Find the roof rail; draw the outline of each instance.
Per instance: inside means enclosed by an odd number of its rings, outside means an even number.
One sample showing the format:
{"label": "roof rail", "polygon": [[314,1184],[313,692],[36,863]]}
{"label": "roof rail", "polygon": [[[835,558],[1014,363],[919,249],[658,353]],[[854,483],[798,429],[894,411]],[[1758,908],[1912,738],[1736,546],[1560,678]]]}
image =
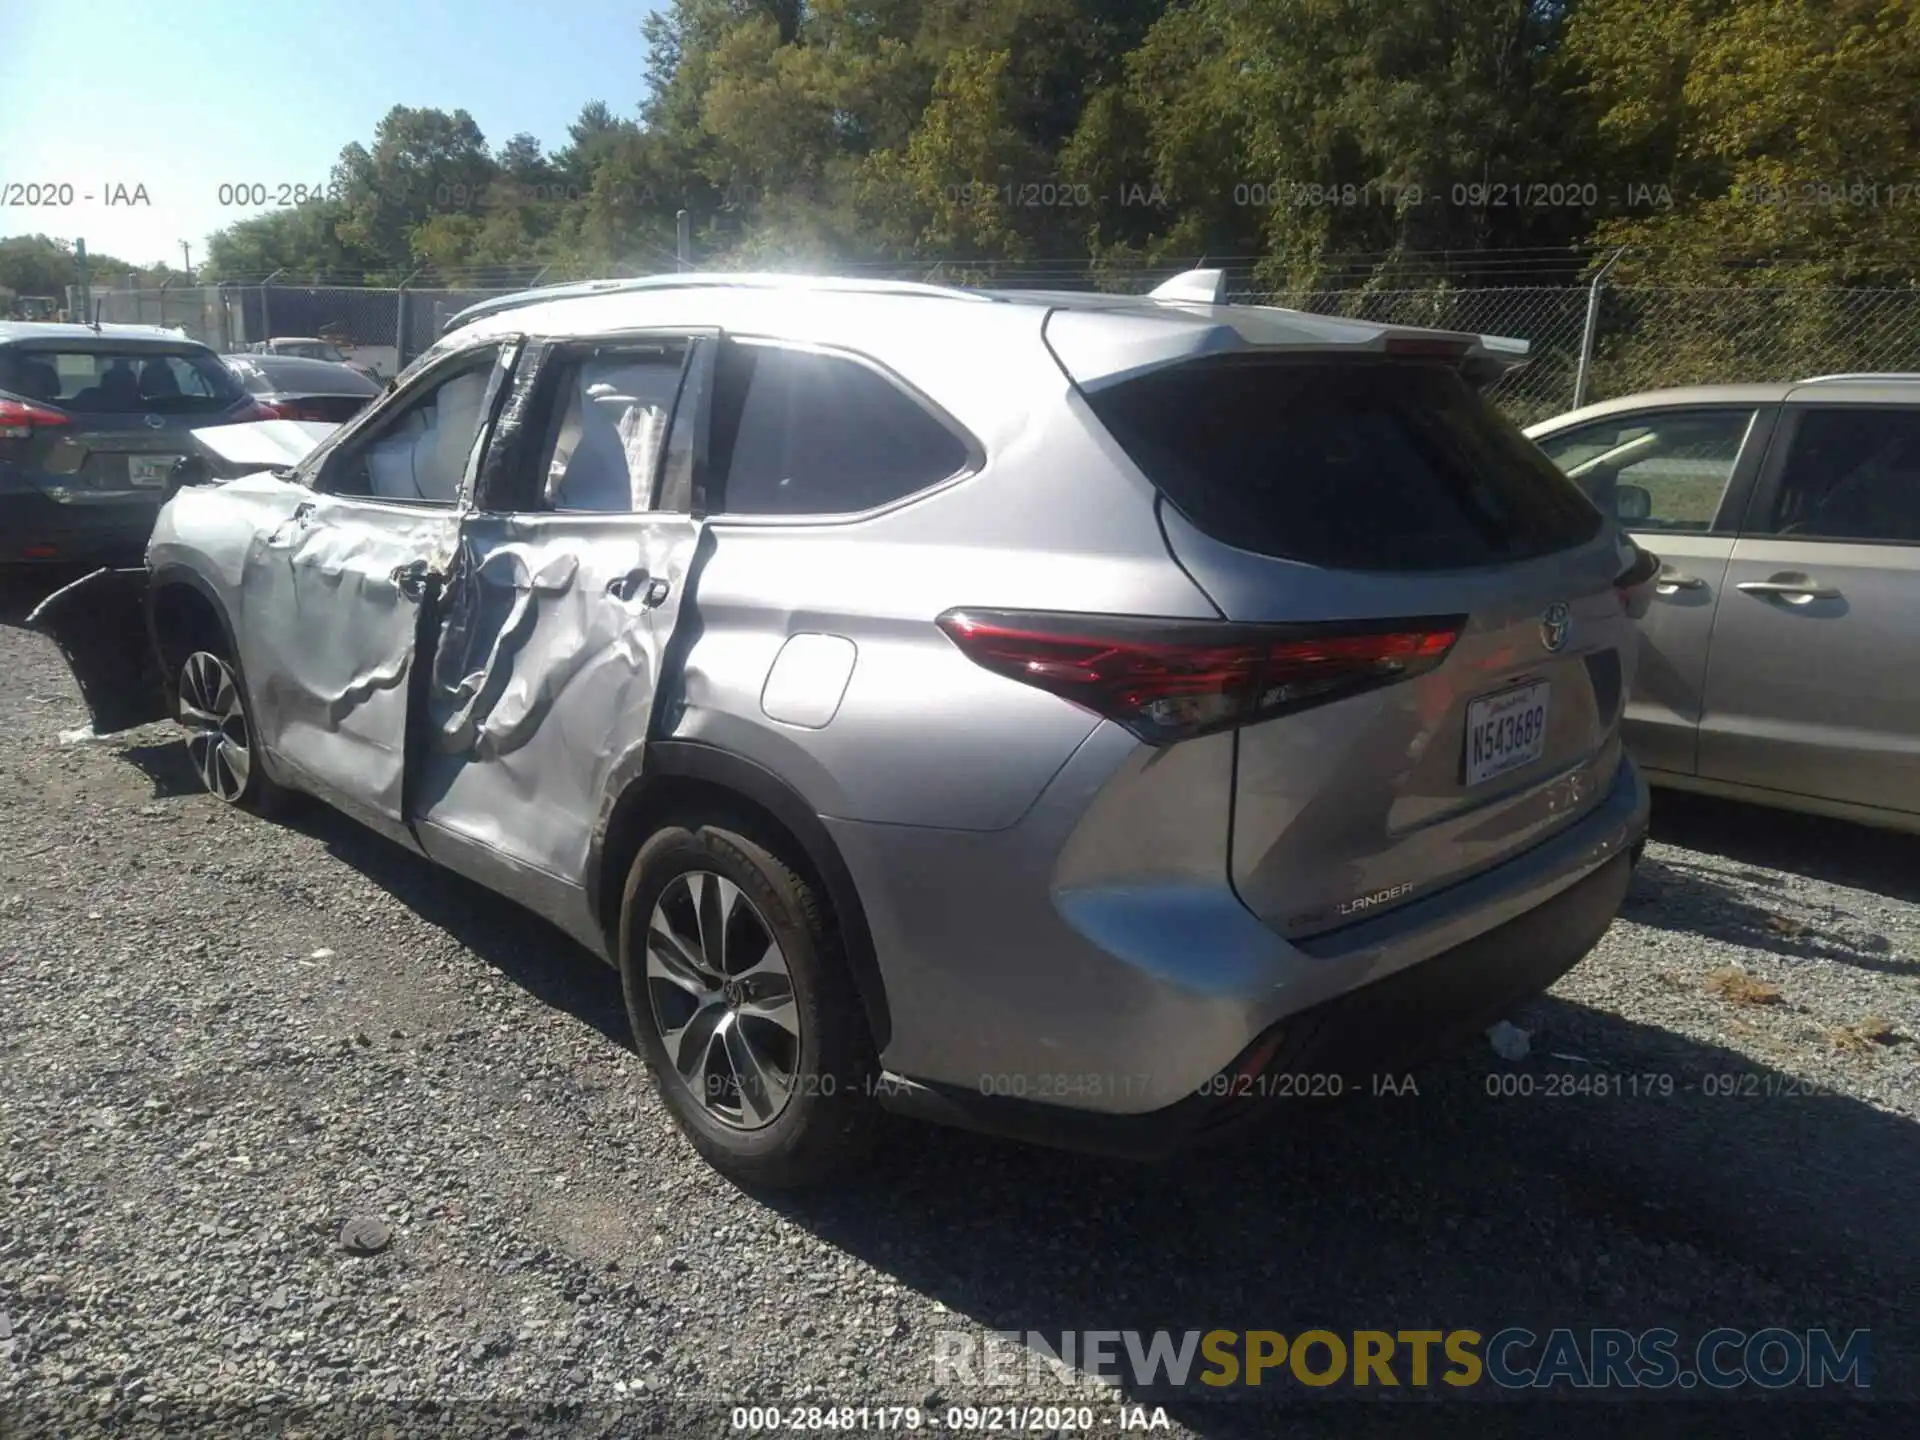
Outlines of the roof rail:
{"label": "roof rail", "polygon": [[934,296],[992,301],[995,297],[984,292],[912,281],[866,280],[779,273],[679,272],[648,276],[559,283],[495,297],[458,311],[442,328],[443,336],[485,316],[546,302],[609,294],[705,287],[812,289],[872,293]]}
{"label": "roof rail", "polygon": [[1866,383],[1890,381],[1920,381],[1920,372],[1848,372],[1810,377],[1793,383],[1799,384],[1850,383]]}

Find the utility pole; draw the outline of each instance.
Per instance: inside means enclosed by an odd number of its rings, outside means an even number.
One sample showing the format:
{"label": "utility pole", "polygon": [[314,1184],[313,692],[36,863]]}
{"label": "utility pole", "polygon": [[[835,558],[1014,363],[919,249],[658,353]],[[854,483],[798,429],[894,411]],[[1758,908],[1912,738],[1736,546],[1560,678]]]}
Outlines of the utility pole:
{"label": "utility pole", "polygon": [[692,270],[690,213],[685,209],[679,209],[676,216],[676,251],[677,269],[682,272]]}
{"label": "utility pole", "polygon": [[88,261],[84,239],[77,239],[75,243],[75,257],[78,277],[82,323],[90,321],[93,315]]}
{"label": "utility pole", "polygon": [[188,283],[192,282],[193,277],[190,256],[190,248],[189,243],[184,240],[180,241],[183,258],[183,270],[187,277]]}

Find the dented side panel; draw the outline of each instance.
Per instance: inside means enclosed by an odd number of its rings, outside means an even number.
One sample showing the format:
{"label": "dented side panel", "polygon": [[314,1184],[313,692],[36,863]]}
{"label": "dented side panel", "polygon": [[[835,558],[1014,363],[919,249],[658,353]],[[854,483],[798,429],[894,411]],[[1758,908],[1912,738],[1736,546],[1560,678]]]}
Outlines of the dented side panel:
{"label": "dented side panel", "polygon": [[446,572],[459,519],[454,512],[378,503],[339,496],[309,495],[278,523],[256,529],[241,566],[239,641],[242,661],[264,743],[308,785],[342,807],[402,835],[407,728],[415,656],[428,615],[432,576]]}
{"label": "dented side panel", "polygon": [[678,515],[479,514],[467,518],[444,600],[444,618],[428,690],[415,801],[428,853],[437,850],[436,830],[577,886],[584,882],[592,826],[614,765],[646,739],[673,617],[697,536],[697,522]]}

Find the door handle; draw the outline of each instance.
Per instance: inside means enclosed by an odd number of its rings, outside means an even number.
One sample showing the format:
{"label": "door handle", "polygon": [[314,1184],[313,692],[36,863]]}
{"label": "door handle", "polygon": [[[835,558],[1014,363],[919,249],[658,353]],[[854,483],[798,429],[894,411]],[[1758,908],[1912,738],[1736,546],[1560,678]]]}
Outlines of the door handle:
{"label": "door handle", "polygon": [[606,595],[625,604],[637,600],[643,608],[653,608],[663,602],[671,592],[670,582],[663,578],[653,577],[646,567],[639,567],[609,582],[606,588]]}
{"label": "door handle", "polygon": [[1787,574],[1764,581],[1739,582],[1735,588],[1745,593],[1766,596],[1780,596],[1794,603],[1804,603],[1816,599],[1838,599],[1841,593],[1837,588],[1823,584],[1805,575]]}
{"label": "door handle", "polygon": [[1701,579],[1676,570],[1665,569],[1656,576],[1654,588],[1657,594],[1670,595],[1682,590],[1704,589],[1707,583]]}
{"label": "door handle", "polygon": [[296,543],[298,536],[313,523],[315,504],[311,501],[301,501],[294,508],[286,521],[276,526],[268,535],[265,542],[269,548],[290,548]]}
{"label": "door handle", "polygon": [[425,597],[431,575],[430,566],[423,560],[417,560],[406,565],[397,567],[391,572],[390,579],[400,593],[407,598],[417,600]]}
{"label": "door handle", "polygon": [[608,597],[624,603],[642,596],[650,581],[650,572],[644,567],[638,567],[608,582],[605,592]]}

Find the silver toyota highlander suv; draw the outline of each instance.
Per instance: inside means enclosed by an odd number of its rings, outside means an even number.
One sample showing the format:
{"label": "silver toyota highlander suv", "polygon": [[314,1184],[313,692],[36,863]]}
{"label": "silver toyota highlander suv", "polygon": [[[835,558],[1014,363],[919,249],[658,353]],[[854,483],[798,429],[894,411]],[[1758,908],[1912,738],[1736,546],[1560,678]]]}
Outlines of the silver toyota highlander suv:
{"label": "silver toyota highlander suv", "polygon": [[333,432],[279,420],[202,435],[226,459],[304,459],[179,491],[163,509],[143,570],[99,572],[48,599],[34,620],[61,645],[103,733],[172,715],[212,793],[262,811],[301,791],[548,917],[619,968],[635,1037],[681,1127],[715,1166],[753,1183],[798,1184],[844,1171],[891,1110],[1102,1152],[1154,1155],[1295,1095],[1330,1093],[1475,1032],[1576,964],[1611,923],[1647,825],[1647,794],[1619,739],[1634,653],[1629,543],[1477,391],[1524,350],[1513,342],[1221,304],[1217,272],[1192,272],[1142,299],[719,274],[553,288],[469,311],[378,403]]}

